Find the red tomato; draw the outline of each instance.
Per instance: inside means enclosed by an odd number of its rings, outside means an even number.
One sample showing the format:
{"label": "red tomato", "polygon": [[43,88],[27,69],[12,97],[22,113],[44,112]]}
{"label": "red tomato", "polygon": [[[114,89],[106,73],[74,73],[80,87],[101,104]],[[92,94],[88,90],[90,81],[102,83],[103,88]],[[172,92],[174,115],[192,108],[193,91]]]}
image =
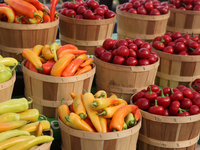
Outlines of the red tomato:
{"label": "red tomato", "polygon": [[128,42],[124,39],[121,39],[117,41],[117,47],[122,46],[128,46]]}
{"label": "red tomato", "polygon": [[138,50],[137,45],[133,43],[130,43],[128,46],[128,48],[133,50],[136,51]]}

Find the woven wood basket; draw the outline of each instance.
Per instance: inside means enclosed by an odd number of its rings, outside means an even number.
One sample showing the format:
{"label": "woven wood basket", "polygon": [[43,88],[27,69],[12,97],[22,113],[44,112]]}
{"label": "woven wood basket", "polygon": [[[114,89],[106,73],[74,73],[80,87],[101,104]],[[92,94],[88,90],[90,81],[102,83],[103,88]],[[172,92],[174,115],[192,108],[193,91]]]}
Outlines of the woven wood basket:
{"label": "woven wood basket", "polygon": [[50,42],[50,41],[54,42],[56,38],[58,29],[58,26],[59,20],[57,20],[49,23],[33,24],[25,24],[11,23],[1,22],[0,25],[0,54],[4,57],[12,57],[16,59],[21,62],[24,58],[20,55],[15,55],[22,52],[22,50],[26,48],[31,49],[36,45],[39,44],[44,45]]}
{"label": "woven wood basket", "polygon": [[92,55],[93,55],[96,48],[102,46],[104,41],[108,38],[112,38],[112,36],[114,29],[116,18],[116,17],[108,19],[100,20],[94,20],[78,19],[67,17],[59,13],[59,37],[61,41],[61,45],[70,44],[77,45],[78,49],[87,50],[87,54]]}
{"label": "woven wood basket", "polygon": [[97,68],[95,77],[96,79],[96,85],[97,91],[100,90],[105,90],[109,96],[113,93],[117,95],[119,97],[121,97],[129,103],[130,98],[132,94],[136,93],[143,89],[146,89],[149,85],[154,84],[154,82],[159,64],[159,60],[155,63],[151,65],[145,66],[130,66],[118,65],[106,62],[101,60],[94,56],[94,61]]}
{"label": "woven wood basket", "polygon": [[141,119],[139,120],[137,125],[129,129],[117,132],[101,133],[97,133],[99,132],[94,133],[83,131],[78,130],[71,128],[66,125],[59,119],[59,124],[61,132],[62,144],[62,150],[136,150],[136,148],[138,137],[139,132],[141,125]]}
{"label": "woven wood basket", "polygon": [[171,12],[168,22],[167,27],[167,31],[173,32],[178,31],[183,34],[184,33],[192,34],[192,33],[196,34],[200,34],[200,12],[198,11],[186,11],[178,9],[170,8],[170,12]]}
{"label": "woven wood basket", "polygon": [[141,111],[142,117],[142,126],[140,130],[139,138],[137,146],[137,150],[190,150],[196,150],[197,144],[199,138],[200,122],[200,114],[191,116],[183,117],[172,117],[155,115],[144,111]]}
{"label": "woven wood basket", "polygon": [[189,84],[189,88],[193,91],[195,91],[193,87],[192,86],[193,82],[192,80]]}
{"label": "woven wood basket", "polygon": [[39,112],[47,117],[53,118],[57,118],[58,116],[57,109],[60,105],[62,99],[64,98],[63,104],[71,105],[69,104],[71,104],[73,100],[70,95],[71,92],[78,93],[84,93],[83,89],[87,90],[85,91],[90,91],[91,89],[96,68],[93,64],[93,69],[90,71],[81,75],[69,77],[56,77],[48,75],[44,75],[39,73],[36,73],[28,69],[24,66],[24,64],[26,60],[24,60],[21,65],[22,69],[25,87],[25,92],[24,92],[26,97],[32,97],[33,101],[32,108],[35,108],[39,110]]}
{"label": "woven wood basket", "polygon": [[0,83],[0,102],[6,101],[11,99],[12,98],[12,94],[13,92],[14,86],[16,79],[16,73],[17,72],[13,71],[13,75],[10,80],[7,81],[3,83]]}
{"label": "woven wood basket", "polygon": [[116,7],[117,19],[117,38],[120,39],[130,38],[132,39],[136,38],[140,38],[144,41],[151,42],[155,37],[163,35],[166,33],[167,22],[170,15],[170,11],[169,10],[168,14],[157,16],[145,15],[135,14],[124,12],[118,9],[121,5],[120,5]]}
{"label": "woven wood basket", "polygon": [[189,82],[193,81],[197,78],[200,78],[200,68],[199,70],[200,64],[200,56],[195,55],[197,56],[191,55],[187,56],[171,54],[166,53],[152,48],[152,51],[156,52],[160,58],[160,66],[158,67],[158,71],[156,77],[155,84],[160,86],[163,87],[168,86],[172,88],[174,88],[178,86],[179,85],[183,85],[188,86]]}

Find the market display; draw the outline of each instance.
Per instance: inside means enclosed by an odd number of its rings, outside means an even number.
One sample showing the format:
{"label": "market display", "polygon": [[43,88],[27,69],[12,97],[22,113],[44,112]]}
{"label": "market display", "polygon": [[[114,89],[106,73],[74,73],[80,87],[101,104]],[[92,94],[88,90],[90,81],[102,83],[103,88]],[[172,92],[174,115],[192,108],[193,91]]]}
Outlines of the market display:
{"label": "market display", "polygon": [[17,150],[24,149],[29,149],[33,147],[35,148],[44,143],[50,142],[54,140],[55,139],[51,136],[47,135],[43,135],[43,131],[50,130],[50,123],[46,120],[39,121],[38,119],[39,115],[40,115],[38,110],[36,109],[29,109],[29,104],[31,104],[33,100],[29,97],[30,101],[29,101],[25,98],[21,98],[11,99],[0,103],[0,149],[14,150],[19,149]]}
{"label": "market display", "polygon": [[12,23],[34,24],[39,23],[45,23],[54,21],[58,19],[58,15],[56,11],[55,12],[55,8],[58,2],[57,0],[52,1],[50,11],[48,7],[39,1],[37,0],[5,0],[4,2],[7,4],[0,4],[0,15],[1,13],[0,21],[2,21]]}
{"label": "market display", "polygon": [[169,7],[172,8],[183,10],[187,10],[200,11],[200,2],[197,0],[170,0],[169,3]]}
{"label": "market display", "polygon": [[86,56],[87,51],[83,50],[77,50],[79,49],[75,46],[71,44],[67,44],[62,46],[60,46],[55,42],[51,44],[41,45],[36,45],[32,50],[28,49],[24,49],[22,52],[22,56],[27,59],[26,64],[25,62],[25,67],[37,73],[41,73],[47,75],[55,76],[60,77],[66,77],[71,76],[80,75],[91,70],[92,70],[92,66],[93,60],[92,58],[87,58],[87,54]]}
{"label": "market display", "polygon": [[144,1],[146,0],[128,0],[130,1],[123,4],[123,5],[119,7],[120,10],[126,12],[135,14],[148,15],[158,15],[167,14],[169,11],[169,6],[167,2],[161,2],[157,0],[153,1],[153,0]]}
{"label": "market display", "polygon": [[64,2],[62,5],[62,9],[60,11],[61,14],[66,16],[69,17],[79,19],[85,19],[98,20],[107,19],[115,17],[115,13],[113,11],[109,10],[107,6],[103,4],[99,5],[99,3],[98,1],[90,0],[85,1],[81,0],[73,0],[70,2]]}
{"label": "market display", "polygon": [[[195,80],[191,82],[189,86],[192,90],[194,90],[199,93],[200,93],[200,79],[198,78],[196,79]],[[190,87],[190,86],[191,86],[192,87]]]}
{"label": "market display", "polygon": [[69,107],[66,105],[61,104],[58,109],[59,116],[62,122],[68,126],[73,128],[76,129],[91,132],[99,132],[101,133],[125,130],[126,129],[132,127],[136,125],[141,116],[140,112],[137,106],[135,105],[128,105],[126,101],[117,97],[114,93],[109,97],[107,97],[107,95],[105,91],[101,90],[97,91],[94,95],[91,93],[79,94],[71,93],[71,95],[74,99],[73,103]]}
{"label": "market display", "polygon": [[158,56],[155,52],[151,52],[151,45],[147,42],[143,42],[142,39],[138,38],[136,38],[132,40],[129,38],[125,38],[127,39],[114,40],[110,39],[106,39],[103,44],[102,47],[97,47],[95,51],[95,56],[100,59],[104,61],[120,65],[135,66],[143,66],[153,64],[157,62],[158,60]]}
{"label": "market display", "polygon": [[165,35],[156,37],[153,41],[152,46],[157,50],[159,50],[168,53],[172,54],[185,55],[200,55],[200,47],[199,42],[200,44],[199,36],[195,34],[181,34],[181,33],[177,31],[173,33],[169,32],[165,33]]}

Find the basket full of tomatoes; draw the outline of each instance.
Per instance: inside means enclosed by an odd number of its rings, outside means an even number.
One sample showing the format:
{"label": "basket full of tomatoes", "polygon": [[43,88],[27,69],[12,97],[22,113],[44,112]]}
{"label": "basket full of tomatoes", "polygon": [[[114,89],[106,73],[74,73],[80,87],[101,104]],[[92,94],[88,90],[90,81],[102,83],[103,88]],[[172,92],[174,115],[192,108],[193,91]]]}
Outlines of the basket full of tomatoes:
{"label": "basket full of tomatoes", "polygon": [[107,6],[102,4],[100,5],[97,1],[91,0],[85,0],[87,1],[79,0],[74,0],[70,2],[64,2],[62,6],[62,8],[59,12],[59,31],[61,43],[62,45],[67,44],[71,44],[75,45],[80,49],[87,50],[89,55],[90,54],[94,54],[94,49],[95,51],[96,47],[101,46],[103,42],[106,38],[112,38],[112,36],[114,29],[116,19],[116,15],[113,11],[109,10]]}

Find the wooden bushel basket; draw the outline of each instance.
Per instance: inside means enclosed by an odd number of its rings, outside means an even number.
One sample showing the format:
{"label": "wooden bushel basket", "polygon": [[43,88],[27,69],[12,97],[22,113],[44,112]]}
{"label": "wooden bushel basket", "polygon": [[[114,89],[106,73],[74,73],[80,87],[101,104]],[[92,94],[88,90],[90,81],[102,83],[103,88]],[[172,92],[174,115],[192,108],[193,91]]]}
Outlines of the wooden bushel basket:
{"label": "wooden bushel basket", "polygon": [[36,45],[40,44],[43,45],[48,44],[51,40],[53,43],[56,39],[58,28],[58,26],[59,20],[57,20],[49,23],[33,24],[23,24],[13,23],[1,22],[0,25],[0,54],[4,57],[12,57],[16,59],[21,62],[23,59],[22,55],[17,55],[17,54],[22,52],[22,50],[26,48],[31,49]]}
{"label": "wooden bushel basket", "polygon": [[193,91],[195,91],[193,87],[192,86],[193,82],[192,80],[189,84],[189,88]]}
{"label": "wooden bushel basket", "polygon": [[92,55],[94,54],[96,48],[102,46],[104,41],[108,38],[112,38],[112,36],[114,29],[116,19],[116,15],[114,18],[99,20],[95,20],[77,19],[68,17],[63,15],[59,13],[59,37],[61,41],[61,45],[70,44],[72,44],[78,47],[78,49],[84,50],[88,50],[87,54]]}
{"label": "wooden bushel basket", "polygon": [[193,81],[197,78],[200,78],[200,68],[199,70],[200,64],[200,56],[195,55],[191,55],[187,56],[181,55],[171,54],[160,51],[153,48],[152,47],[152,51],[156,52],[160,58],[160,65],[158,68],[158,69],[156,77],[155,84],[160,86],[163,87],[170,86],[168,87],[174,88],[178,86],[179,85],[183,85],[188,86],[189,82]]}
{"label": "wooden bushel basket", "polygon": [[122,5],[120,5],[116,7],[117,19],[117,38],[120,39],[130,38],[132,39],[136,38],[140,38],[144,41],[151,42],[155,37],[163,35],[166,33],[167,22],[170,15],[170,10],[167,14],[163,15],[156,16],[148,15],[133,14],[131,13],[121,11],[119,8]]}
{"label": "wooden bushel basket", "polygon": [[171,12],[170,16],[168,20],[167,29],[167,31],[174,32],[178,31],[179,32],[183,34],[184,33],[192,34],[192,33],[196,34],[200,34],[200,12],[191,10],[193,11],[186,10],[186,11],[178,9],[170,8],[170,12]]}
{"label": "wooden bushel basket", "polygon": [[138,92],[143,89],[146,89],[149,85],[154,84],[154,82],[159,64],[159,60],[155,63],[150,65],[144,66],[132,66],[118,65],[106,62],[101,60],[95,56],[94,55],[94,60],[96,67],[96,77],[95,75],[96,81],[96,85],[97,91],[100,90],[105,90],[109,96],[113,93],[117,95],[119,97],[121,97],[129,103],[131,95]]}
{"label": "wooden bushel basket", "polygon": [[70,95],[71,92],[78,93],[84,93],[83,89],[87,90],[85,91],[90,91],[91,89],[96,68],[93,64],[93,69],[81,75],[74,76],[68,77],[55,77],[53,76],[36,73],[28,69],[24,66],[26,60],[24,60],[21,65],[22,69],[25,87],[25,96],[28,97],[32,97],[33,101],[32,108],[35,108],[39,110],[39,112],[47,117],[53,118],[57,118],[58,117],[57,108],[61,105],[61,101],[64,97],[63,105],[64,104],[70,105],[73,101],[73,100]]}
{"label": "wooden bushel basket", "polygon": [[0,102],[6,101],[11,99],[12,97],[13,90],[16,79],[16,73],[17,72],[13,71],[13,75],[10,80],[7,81],[3,83],[0,83]]}
{"label": "wooden bushel basket", "polygon": [[141,118],[135,126],[129,129],[121,131],[115,132],[101,133],[95,132],[93,133],[74,129],[65,125],[59,118],[59,124],[61,133],[62,143],[62,150],[136,150],[136,148],[138,137],[139,131],[141,127]]}
{"label": "wooden bushel basket", "polygon": [[147,112],[140,110],[142,115],[142,127],[141,127],[137,145],[137,150],[190,150],[196,150],[197,144],[199,138],[200,122],[200,114],[185,117],[177,116],[172,117],[170,116],[163,116],[151,114]]}

